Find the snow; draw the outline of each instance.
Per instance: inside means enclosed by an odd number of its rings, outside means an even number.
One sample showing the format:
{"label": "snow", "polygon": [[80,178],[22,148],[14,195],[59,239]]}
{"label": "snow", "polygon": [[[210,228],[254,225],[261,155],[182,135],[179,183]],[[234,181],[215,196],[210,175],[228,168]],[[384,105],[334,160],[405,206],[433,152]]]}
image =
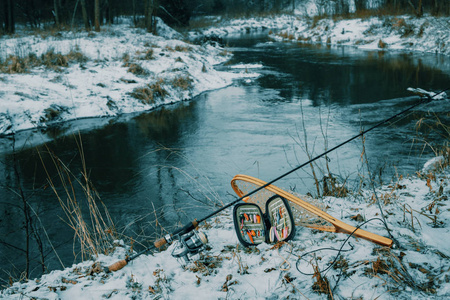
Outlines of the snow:
{"label": "snow", "polygon": [[[192,262],[183,267],[171,254],[174,243],[165,251],[141,255],[119,271],[104,273],[104,268],[125,257],[130,251],[129,247],[118,242],[113,255],[99,257],[62,270],[53,271],[39,278],[25,282],[17,282],[2,291],[0,297],[11,299],[35,298],[58,299],[222,299],[273,299],[299,298],[320,299],[327,298],[313,289],[315,277],[307,274],[313,272],[307,256],[298,264],[301,274],[296,268],[298,258],[313,250],[324,249],[316,253],[319,269],[323,271],[338,253],[327,248],[342,249],[336,266],[322,273],[328,280],[334,295],[341,298],[384,299],[397,298],[401,299],[444,298],[450,296],[449,268],[450,230],[448,226],[450,219],[449,197],[450,173],[448,168],[436,173],[425,173],[397,180],[376,190],[377,196],[383,199],[382,204],[392,236],[399,242],[401,248],[386,249],[368,241],[351,237],[347,244],[343,244],[349,235],[341,233],[328,233],[297,226],[297,233],[294,239],[284,244],[278,244],[279,248],[264,243],[252,248],[245,248],[238,243],[229,209],[200,226],[199,231],[206,233],[209,240],[208,247],[193,258]],[[328,208],[327,212],[354,226],[362,223],[350,218],[359,213],[366,220],[379,216],[379,208],[371,201],[373,192],[365,190],[343,198],[327,197],[322,200]],[[379,220],[365,224],[362,228],[387,237],[387,231]],[[430,216],[436,216],[436,221],[431,221]],[[447,192],[442,193],[442,186]]]}
{"label": "snow", "polygon": [[[287,40],[295,42],[347,46],[373,50],[393,50],[426,52],[450,55],[450,18],[426,16],[419,18],[407,15],[401,16],[388,16],[346,19],[332,18],[315,19],[293,15],[285,15],[276,17],[229,20],[217,19],[215,27],[207,28],[190,32],[191,39],[201,35],[223,37],[230,34],[269,30],[270,28],[272,37],[279,40]],[[380,40],[385,44],[381,49]]]}
{"label": "snow", "polygon": [[[102,269],[130,254],[130,248],[118,241],[113,255],[103,255],[62,270],[55,270],[36,279],[15,283],[1,291],[0,298],[13,299],[33,298],[58,299],[232,299],[327,298],[313,289],[317,277],[302,274],[296,268],[298,258],[307,252],[324,248],[343,248],[336,266],[321,274],[329,280],[333,294],[343,298],[383,299],[390,298],[410,299],[450,297],[450,250],[450,206],[450,174],[445,159],[437,158],[429,161],[418,175],[397,180],[376,190],[392,234],[403,248],[384,249],[370,242],[352,237],[344,246],[347,234],[322,232],[299,227],[295,239],[277,249],[265,243],[255,248],[245,248],[239,245],[228,210],[199,227],[209,238],[209,247],[200,253],[194,262],[184,268],[171,255],[171,250],[141,255],[119,271],[107,273]],[[3,61],[10,55],[46,54],[49,50],[66,55],[72,50],[81,52],[89,59],[84,62],[73,62],[59,71],[49,70],[42,66],[33,68],[27,73],[0,75],[0,136],[27,129],[44,127],[56,122],[102,116],[118,116],[129,113],[150,110],[161,105],[189,99],[207,90],[216,89],[229,85],[234,78],[258,76],[259,64],[232,66],[233,72],[220,72],[213,68],[231,57],[223,48],[209,44],[199,46],[180,41],[177,33],[159,23],[161,36],[154,36],[125,22],[118,25],[105,26],[101,33],[67,32],[52,36],[3,37],[0,41],[0,56]],[[293,35],[289,40],[378,49],[380,39],[387,45],[381,50],[424,51],[450,55],[449,18],[420,18],[402,17],[343,20],[320,20],[312,27],[310,21],[282,15],[278,18],[222,21],[223,26],[189,33],[190,38],[205,34],[223,36],[230,33],[275,28],[272,38]],[[321,200],[330,213],[355,227],[360,223],[351,217],[359,214],[366,220],[381,217],[371,189],[348,194],[345,198],[327,197]],[[131,96],[134,88],[159,83],[163,85],[168,95],[156,99],[156,103],[145,103]],[[322,250],[316,253],[318,266],[321,271],[338,255],[337,251]],[[147,71],[146,75],[136,75],[127,71],[124,55]],[[363,226],[365,230],[387,236],[386,230],[380,221],[372,221]],[[169,83],[177,76],[189,77],[192,81],[189,89],[181,89]],[[393,26],[401,19],[414,27],[407,37],[403,28]],[[303,261],[298,265],[303,273],[311,272],[311,265]],[[145,59],[145,50],[153,50],[151,59]]]}
{"label": "snow", "polygon": [[[0,73],[0,136],[28,129],[41,128],[56,123],[78,119],[96,117],[114,117],[129,113],[151,110],[159,106],[190,99],[205,91],[216,89],[229,85],[234,78],[260,76],[254,70],[262,67],[256,64],[249,66],[232,66],[232,70],[244,69],[240,72],[220,72],[213,67],[230,59],[231,55],[223,48],[208,42],[200,46],[181,41],[182,35],[166,26],[162,21],[158,20],[159,37],[132,26],[130,20],[124,19],[119,25],[104,26],[101,33],[72,32],[44,33],[32,35],[25,34],[12,37],[1,37],[0,42],[0,64],[12,56],[25,58],[32,54],[37,58],[50,53],[65,55],[72,53],[84,56],[70,61],[66,67],[47,68],[43,66],[32,67],[25,73]],[[310,18],[282,15],[277,17],[228,20],[219,17],[215,18],[215,27],[202,28],[188,33],[188,38],[195,41],[199,37],[223,37],[229,34],[271,30],[270,36],[277,39],[301,42],[349,46],[367,49],[431,52],[450,55],[450,17],[433,18],[428,16],[421,18],[405,16],[342,20],[321,19],[314,23]],[[155,97],[154,101],[136,99],[137,88],[151,87],[158,83],[167,93],[163,96]],[[188,87],[177,87],[172,83],[179,78],[190,81]],[[450,66],[440,63],[439,68],[450,71]]]}
{"label": "snow", "polygon": [[423,172],[427,172],[439,170],[444,165],[445,161],[445,160],[444,156],[440,155],[428,161],[424,166],[422,170]]}
{"label": "snow", "polygon": [[[101,33],[67,32],[44,38],[26,35],[13,38],[3,37],[0,41],[0,62],[6,60],[10,55],[24,57],[31,53],[39,57],[51,51],[65,55],[71,52],[80,52],[89,59],[85,62],[70,62],[68,67],[60,67],[58,72],[41,66],[30,69],[28,73],[0,74],[0,135],[10,134],[21,130],[45,127],[53,123],[82,118],[116,116],[127,113],[151,110],[158,106],[184,100],[188,100],[205,91],[220,88],[231,84],[233,78],[249,76],[244,73],[228,73],[215,70],[213,66],[227,61],[231,55],[222,48],[209,46],[197,46],[171,38],[180,36],[162,25],[158,26],[163,37],[150,34],[141,29],[134,28],[127,23],[105,27]],[[167,93],[164,97],[157,97],[154,103],[146,103],[137,99],[131,95],[135,88],[143,87],[160,82]],[[188,88],[177,87],[170,83],[177,78],[187,78],[192,81]],[[139,65],[144,70],[142,75],[132,73],[127,70],[133,64]],[[146,51],[151,51],[151,58],[145,58]],[[125,56],[129,56],[129,61],[125,61]]]}
{"label": "snow", "polygon": [[[291,28],[278,33],[278,37],[284,34],[291,34],[291,39],[295,41],[319,43],[323,44],[353,46],[364,49],[415,51],[436,53],[450,55],[450,47],[448,43],[450,39],[450,18],[446,17],[438,18],[427,16],[420,18],[409,16],[384,16],[364,19],[360,18],[345,20],[321,19],[314,24],[304,19],[295,19]],[[383,46],[380,45],[382,40]]]}

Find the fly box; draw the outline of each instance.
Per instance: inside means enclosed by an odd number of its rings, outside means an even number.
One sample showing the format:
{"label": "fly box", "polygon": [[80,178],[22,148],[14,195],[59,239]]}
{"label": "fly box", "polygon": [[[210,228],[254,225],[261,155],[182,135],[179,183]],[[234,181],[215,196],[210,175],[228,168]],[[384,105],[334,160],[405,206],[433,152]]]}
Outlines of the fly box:
{"label": "fly box", "polygon": [[235,206],[233,210],[233,219],[236,232],[240,243],[246,246],[252,246],[261,244],[262,242],[273,243],[280,241],[286,241],[292,239],[295,234],[295,224],[291,210],[287,200],[280,196],[276,195],[267,200],[264,214],[258,205],[251,203],[240,203]]}

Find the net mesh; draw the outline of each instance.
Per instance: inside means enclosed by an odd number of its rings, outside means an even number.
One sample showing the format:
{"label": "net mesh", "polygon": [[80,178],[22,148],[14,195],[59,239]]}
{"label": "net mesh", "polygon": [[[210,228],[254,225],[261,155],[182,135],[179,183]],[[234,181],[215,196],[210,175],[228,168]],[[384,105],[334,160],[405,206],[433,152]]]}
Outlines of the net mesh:
{"label": "net mesh", "polygon": [[[303,226],[326,231],[335,231],[335,227],[329,222],[305,209],[288,198],[294,218],[296,226]],[[265,214],[266,200],[277,194],[265,188],[243,199],[245,202],[257,204]],[[260,187],[260,185],[255,183],[239,179],[232,181],[235,186],[241,193],[239,196],[245,195]],[[325,205],[318,200],[308,196],[300,196],[294,192],[293,194],[302,200],[311,204],[323,211],[326,209]]]}

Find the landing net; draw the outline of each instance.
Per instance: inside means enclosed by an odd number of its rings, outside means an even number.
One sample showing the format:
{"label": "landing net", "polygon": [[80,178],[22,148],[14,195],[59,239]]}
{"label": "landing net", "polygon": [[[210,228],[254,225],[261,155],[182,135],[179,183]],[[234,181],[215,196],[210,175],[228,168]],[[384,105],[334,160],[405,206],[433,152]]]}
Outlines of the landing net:
{"label": "landing net", "polygon": [[[253,194],[243,199],[245,202],[257,204],[265,214],[266,201],[276,194],[285,198],[289,201],[294,218],[296,226],[303,226],[320,230],[335,232],[337,228],[317,214],[317,210],[323,211],[326,209],[324,204],[308,196],[300,196],[293,192],[289,193],[270,184],[268,187],[264,188]],[[254,177],[243,175],[236,175],[231,182],[232,187],[238,196],[241,197],[264,185],[266,183]],[[311,212],[298,204],[300,202],[305,202],[307,207],[310,206],[315,208],[314,212]]]}

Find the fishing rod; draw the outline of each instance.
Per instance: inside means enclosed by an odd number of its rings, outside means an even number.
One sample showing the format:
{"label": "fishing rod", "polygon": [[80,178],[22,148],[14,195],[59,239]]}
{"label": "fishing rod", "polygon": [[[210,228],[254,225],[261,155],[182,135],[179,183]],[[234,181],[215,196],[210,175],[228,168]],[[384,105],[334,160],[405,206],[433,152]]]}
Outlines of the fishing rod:
{"label": "fishing rod", "polygon": [[199,220],[195,219],[184,226],[161,238],[145,249],[137,253],[115,263],[105,268],[105,272],[112,272],[117,271],[125,267],[128,263],[141,255],[170,243],[177,239],[180,240],[185,235],[187,236],[183,238],[183,243],[188,249],[198,249],[201,243],[206,243],[206,236],[202,236],[189,234],[202,222],[230,207],[236,204],[243,199],[252,195],[294,172],[323,157],[335,150],[390,121],[422,104],[431,102],[436,99],[436,97],[450,90],[450,87],[431,96],[428,92],[419,89],[413,90],[416,92],[422,97],[420,101],[398,113],[380,122],[368,129],[363,131],[356,135],[300,165],[294,168],[261,186],[253,190],[204,217]]}

